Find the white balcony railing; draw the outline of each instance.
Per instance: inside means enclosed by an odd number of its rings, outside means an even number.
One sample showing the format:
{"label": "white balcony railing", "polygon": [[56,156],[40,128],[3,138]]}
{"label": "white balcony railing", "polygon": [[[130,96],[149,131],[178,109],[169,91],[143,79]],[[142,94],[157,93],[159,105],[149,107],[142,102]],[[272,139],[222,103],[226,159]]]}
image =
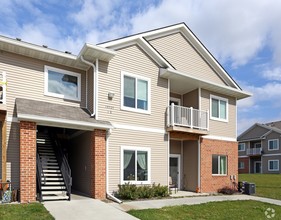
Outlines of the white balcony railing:
{"label": "white balcony railing", "polygon": [[251,148],[247,149],[247,155],[261,155],[262,153],[262,148]]}
{"label": "white balcony railing", "polygon": [[6,74],[5,72],[0,72],[0,104],[6,104],[6,86],[7,88]]}
{"label": "white balcony railing", "polygon": [[209,123],[208,118],[209,120],[209,115],[208,111],[198,110],[191,107],[186,107],[174,105],[172,102],[171,106],[167,106],[167,125],[168,127],[173,126],[178,126],[187,127],[193,129],[205,130],[209,130]]}

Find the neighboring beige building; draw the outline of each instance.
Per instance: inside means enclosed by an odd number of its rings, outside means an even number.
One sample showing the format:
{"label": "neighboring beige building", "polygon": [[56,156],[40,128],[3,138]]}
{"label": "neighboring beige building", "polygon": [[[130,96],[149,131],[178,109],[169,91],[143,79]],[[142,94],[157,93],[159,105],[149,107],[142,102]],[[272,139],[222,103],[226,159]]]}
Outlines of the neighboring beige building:
{"label": "neighboring beige building", "polygon": [[281,157],[280,140],[281,142],[281,121],[277,121],[264,124],[258,123],[255,124],[241,134],[238,138],[239,143],[238,148],[239,156],[238,165],[238,169],[239,173],[256,173],[277,174],[281,173],[280,167]]}
{"label": "neighboring beige building", "polygon": [[184,23],[166,27],[95,45],[85,44],[78,56],[0,36],[0,71],[5,78],[2,81],[2,99],[1,103],[2,133],[1,175],[3,180],[11,180],[13,188],[21,188],[21,202],[38,200],[70,199],[71,189],[91,197],[103,199],[106,195],[113,197],[121,183],[168,185],[170,175],[181,190],[213,192],[224,186],[232,185],[237,179],[238,155],[236,137],[236,108],[237,100],[249,97],[248,93],[244,92],[202,44]]}

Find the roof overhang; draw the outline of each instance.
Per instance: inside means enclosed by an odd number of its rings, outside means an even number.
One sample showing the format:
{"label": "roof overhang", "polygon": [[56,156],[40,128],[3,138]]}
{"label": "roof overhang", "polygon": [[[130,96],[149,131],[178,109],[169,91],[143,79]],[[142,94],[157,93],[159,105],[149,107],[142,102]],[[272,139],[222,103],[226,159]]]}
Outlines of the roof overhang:
{"label": "roof overhang", "polygon": [[87,70],[90,66],[80,61],[80,56],[84,55],[83,56],[90,61],[94,61],[97,59],[108,61],[113,58],[116,53],[112,50],[97,46],[94,46],[89,44],[85,44],[81,50],[78,56],[69,53],[56,50],[48,48],[45,46],[41,46],[14,39],[2,36],[0,36],[0,50],[10,52],[16,54],[22,55],[28,57],[37,59],[70,67],[76,68],[82,70]]}
{"label": "roof overhang", "polygon": [[171,91],[181,94],[184,94],[197,88],[200,88],[217,93],[223,94],[228,96],[237,98],[237,100],[249,97],[251,96],[251,94],[235,88],[228,86],[222,85],[205,80],[200,78],[194,77],[194,76],[187,73],[185,73],[169,68],[166,69],[162,68],[160,70],[160,76],[167,79],[170,79],[170,87]]}

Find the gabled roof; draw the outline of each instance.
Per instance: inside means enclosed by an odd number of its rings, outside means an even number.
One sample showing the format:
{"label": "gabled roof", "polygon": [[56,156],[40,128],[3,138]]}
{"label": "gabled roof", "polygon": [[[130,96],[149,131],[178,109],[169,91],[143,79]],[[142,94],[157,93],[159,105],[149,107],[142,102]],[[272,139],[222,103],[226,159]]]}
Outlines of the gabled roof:
{"label": "gabled roof", "polygon": [[[275,132],[281,134],[281,129],[271,126],[268,125],[268,123],[266,124],[256,123],[253,125],[237,137],[238,142],[239,141],[243,141],[258,140],[265,139],[267,135],[268,135],[272,132]],[[256,134],[255,131],[252,133],[255,133],[256,135],[251,134],[253,135],[251,137],[247,136],[248,133],[254,130],[254,129],[256,130]],[[258,132],[258,128],[264,128],[264,130],[263,131],[259,130]]]}
{"label": "gabled roof", "polygon": [[[131,45],[136,44],[143,41],[147,41],[147,46],[150,50],[148,54],[154,57],[158,57],[158,59],[162,60],[164,59],[160,53],[151,46],[148,41],[154,39],[165,36],[175,33],[181,33],[197,51],[205,60],[216,72],[223,80],[227,85],[240,91],[243,91],[239,86],[231,77],[227,72],[207,49],[202,43],[188,27],[184,22],[177,24],[149,31],[114,40],[105,42],[97,45],[104,47],[112,49],[117,49]],[[161,67],[165,68],[174,69],[168,61],[164,61],[161,66]],[[251,96],[249,93],[242,92],[243,94],[243,98]]]}

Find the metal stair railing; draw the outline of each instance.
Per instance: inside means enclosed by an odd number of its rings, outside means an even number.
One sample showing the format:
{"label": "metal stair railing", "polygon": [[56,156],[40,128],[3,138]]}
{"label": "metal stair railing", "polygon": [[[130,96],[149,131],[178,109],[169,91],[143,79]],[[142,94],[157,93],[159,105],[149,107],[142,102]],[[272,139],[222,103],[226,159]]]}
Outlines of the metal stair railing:
{"label": "metal stair railing", "polygon": [[39,200],[41,203],[43,199],[42,198],[42,188],[41,190],[42,182],[42,176],[44,180],[43,186],[46,182],[46,178],[44,174],[42,165],[39,153],[37,153],[36,156],[37,176],[38,190],[39,196]]}
{"label": "metal stair railing", "polygon": [[55,146],[55,148],[54,148],[56,153],[59,165],[66,187],[67,191],[67,195],[69,196],[69,200],[71,200],[71,189],[72,183],[71,170],[67,159],[64,153],[63,153],[60,141],[58,139],[55,134],[51,133],[50,135]]}

